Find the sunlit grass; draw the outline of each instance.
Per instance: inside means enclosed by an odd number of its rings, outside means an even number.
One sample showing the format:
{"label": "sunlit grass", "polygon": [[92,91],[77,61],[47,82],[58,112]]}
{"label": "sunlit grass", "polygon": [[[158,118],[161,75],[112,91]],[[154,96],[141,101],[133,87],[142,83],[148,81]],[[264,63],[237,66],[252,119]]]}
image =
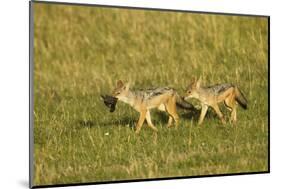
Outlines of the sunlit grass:
{"label": "sunlit grass", "polygon": [[[182,176],[265,171],[268,169],[268,89],[267,18],[246,17],[168,12],[57,5],[35,3],[34,24],[34,98],[35,102],[34,111],[34,185],[87,182]],[[192,76],[201,76],[205,85],[227,82],[236,83],[245,94],[249,102],[249,109],[245,111],[239,108],[237,128],[230,125],[222,126],[213,112],[209,112],[202,127],[195,125],[199,116],[189,117],[185,111],[180,111],[181,119],[179,128],[166,129],[167,115],[153,111],[152,120],[159,129],[158,135],[144,127],[138,137],[134,133],[134,127],[139,115],[129,106],[118,102],[115,113],[110,113],[99,98],[100,94],[109,94],[118,79],[131,81],[133,88],[149,88],[155,86],[172,86],[182,94]],[[199,102],[193,100],[194,105]]]}

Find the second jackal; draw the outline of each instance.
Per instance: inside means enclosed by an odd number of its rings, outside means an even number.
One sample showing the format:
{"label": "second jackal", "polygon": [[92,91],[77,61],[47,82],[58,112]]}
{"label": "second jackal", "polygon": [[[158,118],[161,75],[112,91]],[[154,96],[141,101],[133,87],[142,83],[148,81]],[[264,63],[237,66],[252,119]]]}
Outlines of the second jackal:
{"label": "second jackal", "polygon": [[137,91],[130,90],[129,83],[124,84],[123,82],[119,80],[115,89],[113,90],[112,95],[119,100],[131,105],[134,109],[140,113],[140,116],[136,126],[136,133],[139,133],[145,119],[147,122],[149,127],[156,131],[158,129],[152,124],[150,113],[150,109],[157,108],[162,111],[166,111],[169,115],[168,126],[170,127],[174,120],[177,127],[179,117],[176,108],[177,105],[182,108],[187,109],[193,109],[192,105],[184,101],[177,93],[174,89],[168,87],[164,87],[144,90],[135,90]]}
{"label": "second jackal", "polygon": [[225,119],[219,107],[219,103],[224,102],[224,103],[227,108],[227,109],[231,111],[231,121],[235,123],[237,119],[237,102],[243,109],[247,109],[247,101],[245,97],[238,87],[232,84],[227,83],[225,84],[220,84],[207,87],[205,87],[201,86],[201,77],[199,80],[193,79],[191,83],[191,84],[188,85],[186,92],[186,98],[184,99],[190,98],[194,98],[199,100],[201,104],[202,107],[200,116],[199,121],[199,125],[201,125],[203,121],[209,106],[213,108],[214,109],[216,113],[224,124],[226,123]]}

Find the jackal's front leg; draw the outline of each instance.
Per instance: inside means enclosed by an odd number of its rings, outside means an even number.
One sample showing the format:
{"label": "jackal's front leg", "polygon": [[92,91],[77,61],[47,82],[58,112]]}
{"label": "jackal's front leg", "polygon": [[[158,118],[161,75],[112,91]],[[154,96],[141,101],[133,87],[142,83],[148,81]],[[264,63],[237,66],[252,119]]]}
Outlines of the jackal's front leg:
{"label": "jackal's front leg", "polygon": [[158,130],[153,124],[151,120],[150,112],[149,109],[146,113],[146,119],[149,127],[155,131],[156,133]]}
{"label": "jackal's front leg", "polygon": [[217,104],[212,106],[219,117],[223,124],[226,124],[226,122],[222,113],[220,110],[218,105]]}
{"label": "jackal's front leg", "polygon": [[200,117],[199,120],[198,125],[201,125],[203,121],[207,111],[208,107],[207,105],[203,104],[202,104]]}
{"label": "jackal's front leg", "polygon": [[140,131],[142,126],[145,119],[147,110],[141,110],[140,112],[140,116],[137,124],[135,133],[138,134]]}

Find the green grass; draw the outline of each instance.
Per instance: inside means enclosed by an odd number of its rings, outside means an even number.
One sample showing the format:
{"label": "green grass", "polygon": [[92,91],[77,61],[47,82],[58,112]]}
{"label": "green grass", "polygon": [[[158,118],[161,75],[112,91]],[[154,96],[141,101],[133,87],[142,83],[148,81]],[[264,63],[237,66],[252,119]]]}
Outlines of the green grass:
{"label": "green grass", "polygon": [[[43,4],[35,3],[34,22],[34,147],[34,184],[38,185],[151,178],[265,171],[268,171],[268,74],[267,18],[247,17],[134,10]],[[245,111],[239,108],[237,128],[230,125],[222,126],[214,112],[210,111],[201,128],[197,126],[198,115],[190,116],[188,112],[179,110],[181,121],[178,129],[165,127],[168,118],[165,114],[153,111],[152,120],[159,130],[158,135],[144,126],[139,136],[134,134],[134,127],[139,115],[128,105],[118,102],[115,113],[110,113],[99,98],[99,94],[110,94],[118,79],[131,81],[133,88],[149,88],[155,86],[171,86],[178,90],[181,94],[193,76],[201,76],[205,85],[228,82],[237,84],[243,91],[249,102],[249,109]],[[195,100],[191,100],[194,105],[199,103]],[[224,114],[230,115],[224,110]]]}

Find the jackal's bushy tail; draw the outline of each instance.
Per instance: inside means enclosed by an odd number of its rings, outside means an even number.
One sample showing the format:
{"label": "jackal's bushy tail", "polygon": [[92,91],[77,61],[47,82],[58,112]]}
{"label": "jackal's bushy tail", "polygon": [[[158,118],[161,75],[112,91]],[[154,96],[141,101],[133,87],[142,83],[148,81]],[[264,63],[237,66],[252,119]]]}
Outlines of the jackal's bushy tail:
{"label": "jackal's bushy tail", "polygon": [[235,99],[243,109],[247,109],[247,100],[241,91],[238,87],[235,87]]}
{"label": "jackal's bushy tail", "polygon": [[192,104],[185,101],[183,97],[182,97],[177,94],[176,97],[176,103],[177,107],[188,110],[193,110],[195,109],[193,105]]}

